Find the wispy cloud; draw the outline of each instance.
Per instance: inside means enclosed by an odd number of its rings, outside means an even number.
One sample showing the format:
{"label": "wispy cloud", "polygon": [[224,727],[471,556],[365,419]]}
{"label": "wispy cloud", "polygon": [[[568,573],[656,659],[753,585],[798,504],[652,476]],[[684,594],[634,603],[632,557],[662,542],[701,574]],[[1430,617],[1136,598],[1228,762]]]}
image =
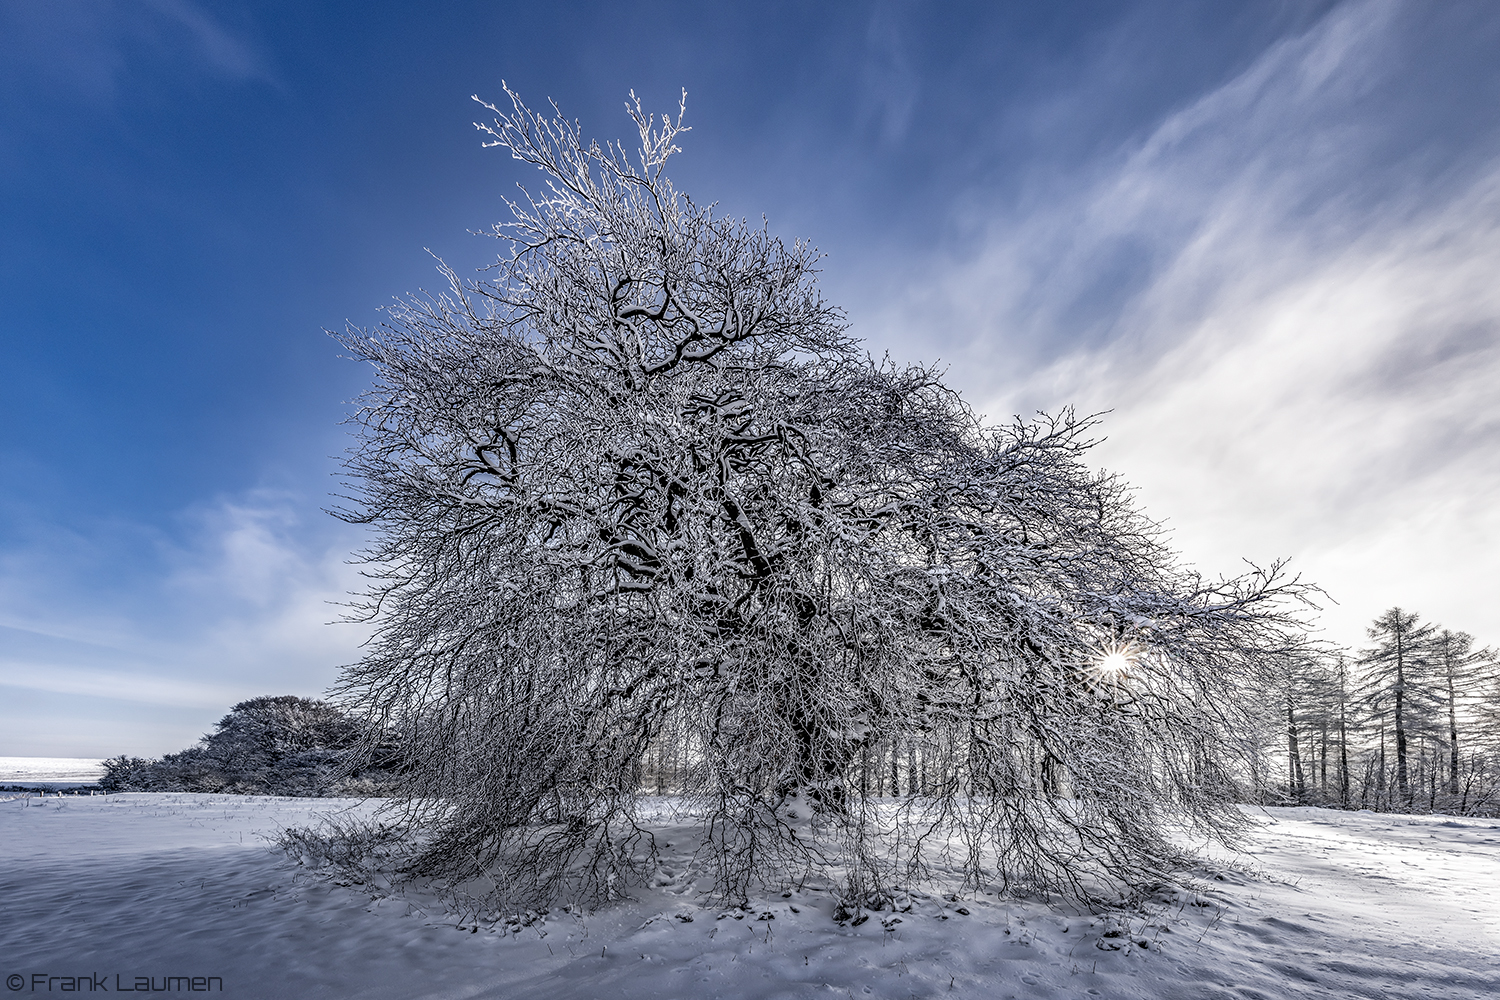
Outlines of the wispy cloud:
{"label": "wispy cloud", "polygon": [[1237,558],[1289,555],[1342,604],[1325,616],[1334,637],[1358,642],[1362,623],[1395,602],[1499,640],[1500,616],[1484,596],[1500,568],[1500,514],[1489,501],[1500,482],[1500,222],[1500,162],[1483,158],[1437,164],[1419,148],[1393,151],[1388,142],[1403,65],[1403,4],[1370,2],[1345,5],[1304,36],[1283,40],[1236,79],[1173,113],[1136,145],[1076,176],[1040,187],[1022,206],[995,207],[996,222],[975,251],[935,263],[924,286],[893,306],[883,321],[893,327],[924,328],[992,415],[1074,403],[1087,410],[1113,410],[1097,458],[1138,485],[1148,510],[1171,520],[1180,549],[1206,569],[1236,570]]}
{"label": "wispy cloud", "polygon": [[126,670],[91,670],[56,664],[0,659],[0,686],[54,694],[70,695],[160,706],[202,709],[214,716],[222,715],[231,704],[264,693],[259,687],[213,684]]}
{"label": "wispy cloud", "polygon": [[191,0],[148,0],[146,5],[157,12],[165,23],[178,27],[189,40],[191,50],[198,60],[217,74],[235,80],[260,80],[276,83],[266,56],[245,39],[238,37]]}
{"label": "wispy cloud", "polygon": [[[187,513],[175,536],[139,528],[132,533],[104,524],[88,538],[59,539],[53,530],[40,528],[29,546],[10,552],[0,570],[0,604],[7,612],[0,624],[0,687],[30,692],[29,715],[42,708],[64,713],[68,699],[80,696],[116,702],[116,721],[151,714],[140,706],[194,710],[177,714],[179,732],[159,732],[166,742],[195,737],[237,700],[262,693],[319,694],[336,678],[338,666],[355,660],[367,632],[362,626],[331,624],[342,615],[339,606],[362,582],[347,557],[356,540],[350,532],[304,523],[305,502],[288,495],[260,491]],[[89,562],[56,559],[59,552],[93,545],[102,550],[93,568],[131,566],[129,580],[77,579],[76,572],[89,572]],[[19,733],[18,728],[0,706],[0,732]],[[36,748],[3,746],[0,752],[27,753]]]}
{"label": "wispy cloud", "polygon": [[0,5],[0,48],[11,71],[77,90],[97,99],[113,98],[132,61],[143,58],[172,60],[210,75],[236,82],[260,82],[280,86],[271,58],[243,32],[234,31],[206,7],[190,0],[144,0],[138,3],[103,0],[54,0],[46,3],[16,3]]}
{"label": "wispy cloud", "polygon": [[911,64],[898,11],[889,4],[878,4],[872,12],[867,25],[864,58],[861,70],[864,112],[878,129],[882,141],[887,144],[898,143],[906,136],[917,102],[921,81]]}
{"label": "wispy cloud", "polygon": [[[1482,583],[1499,571],[1500,514],[1490,501],[1500,486],[1500,297],[1493,276],[1500,272],[1500,176],[1498,171],[1442,209],[1399,226],[1368,231],[1339,249],[1300,250],[1268,241],[1260,249],[1296,271],[1268,284],[1254,270],[1223,275],[1199,313],[1180,327],[1181,340],[1143,358],[1127,342],[1069,356],[1043,370],[1023,394],[1075,399],[1088,408],[1116,408],[1101,458],[1141,485],[1151,508],[1173,514],[1182,548],[1206,563],[1226,566],[1236,552],[1259,557],[1291,554],[1345,606],[1329,618],[1344,638],[1358,638],[1358,626],[1388,604],[1412,605],[1453,625],[1496,635],[1500,626]],[[1233,256],[1204,245],[1180,263],[1182,272],[1213,268]],[[1192,279],[1174,269],[1160,283]]]}

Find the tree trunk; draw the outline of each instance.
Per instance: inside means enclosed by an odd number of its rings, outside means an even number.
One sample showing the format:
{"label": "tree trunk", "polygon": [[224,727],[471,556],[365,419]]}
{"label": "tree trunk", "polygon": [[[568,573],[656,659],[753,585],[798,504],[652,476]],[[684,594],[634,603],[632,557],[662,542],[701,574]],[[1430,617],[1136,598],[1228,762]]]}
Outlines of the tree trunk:
{"label": "tree trunk", "polygon": [[1403,647],[1401,634],[1397,633],[1397,655],[1396,658],[1397,674],[1395,690],[1395,707],[1394,718],[1397,765],[1397,788],[1399,799],[1406,804],[1410,797],[1409,792],[1407,762],[1407,743],[1404,719],[1405,673],[1405,651]]}
{"label": "tree trunk", "polygon": [[1449,729],[1449,792],[1457,796],[1459,789],[1459,762],[1460,758],[1459,737],[1456,715],[1454,672],[1450,655],[1445,651],[1445,672]]}
{"label": "tree trunk", "polygon": [[1320,732],[1320,741],[1319,745],[1320,761],[1319,790],[1320,804],[1326,804],[1328,797],[1328,732],[1327,719],[1325,714]]}
{"label": "tree trunk", "polygon": [[891,755],[890,760],[891,770],[890,774],[891,784],[891,796],[895,797],[900,795],[900,775],[899,771],[900,755],[899,741],[893,736],[891,743]]}
{"label": "tree trunk", "polygon": [[1299,743],[1294,711],[1290,698],[1288,698],[1287,707],[1288,762],[1289,796],[1294,802],[1301,804],[1304,793],[1304,785],[1302,765],[1299,750]]}
{"label": "tree trunk", "polygon": [[1339,743],[1340,803],[1346,810],[1349,806],[1350,781],[1347,745],[1347,728],[1342,705],[1341,705],[1339,725]]}
{"label": "tree trunk", "polygon": [[1379,772],[1376,790],[1377,808],[1383,809],[1388,801],[1387,786],[1387,758],[1386,727],[1382,724],[1380,736],[1379,758]]}

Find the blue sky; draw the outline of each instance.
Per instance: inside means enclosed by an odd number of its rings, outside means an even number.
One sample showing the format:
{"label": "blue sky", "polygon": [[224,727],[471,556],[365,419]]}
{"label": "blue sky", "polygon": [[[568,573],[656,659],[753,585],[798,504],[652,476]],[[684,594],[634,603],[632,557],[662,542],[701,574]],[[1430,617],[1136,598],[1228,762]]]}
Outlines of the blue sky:
{"label": "blue sky", "polygon": [[484,265],[500,247],[483,236],[523,173],[500,151],[481,149],[472,94],[498,100],[503,78],[534,106],[551,98],[598,138],[627,138],[626,92],[666,111],[686,87],[690,132],[673,173],[683,190],[827,251],[823,284],[873,350],[907,361],[941,361],[975,407],[997,418],[1068,404],[1111,412],[1096,460],[1135,484],[1147,512],[1171,525],[1184,559],[1213,574],[1285,555],[1336,599],[1322,617],[1331,639],[1359,643],[1363,624],[1394,603],[1499,644],[1500,504],[1500,14],[1491,4],[1354,0],[1344,2],[864,4],[135,3],[0,1],[0,291],[0,755],[154,754],[187,745],[239,697],[322,691],[358,652],[358,629],[326,625],[359,577],[345,562],[360,536],[324,514],[345,437],[339,421],[366,378],[321,330],[378,323],[380,304],[438,281],[428,249],[462,270]]}

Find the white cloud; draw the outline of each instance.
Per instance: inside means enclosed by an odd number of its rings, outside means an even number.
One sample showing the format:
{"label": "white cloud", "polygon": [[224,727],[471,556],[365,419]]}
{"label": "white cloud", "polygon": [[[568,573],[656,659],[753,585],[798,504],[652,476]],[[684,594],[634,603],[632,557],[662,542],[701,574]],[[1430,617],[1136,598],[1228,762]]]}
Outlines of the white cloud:
{"label": "white cloud", "polygon": [[309,505],[293,496],[261,493],[221,503],[200,514],[201,542],[183,555],[162,589],[181,606],[213,608],[195,632],[195,647],[217,660],[218,669],[232,675],[274,676],[303,687],[316,676],[320,688],[331,681],[335,667],[356,658],[367,629],[339,622],[351,591],[363,589],[359,572],[349,561],[358,536],[354,530],[305,530],[301,522]]}
{"label": "white cloud", "polygon": [[1387,98],[1401,89],[1403,4],[1376,1],[1346,5],[1305,35],[1276,44],[1242,75],[1169,116],[1135,146],[1072,177],[1040,182],[1021,206],[995,206],[987,235],[973,251],[936,261],[877,324],[889,331],[924,330],[981,409],[994,415],[1075,404],[1082,410],[1112,410],[1096,459],[1137,485],[1149,513],[1168,520],[1186,557],[1206,570],[1235,572],[1241,555],[1262,561],[1284,555],[1342,604],[1324,615],[1332,638],[1358,643],[1364,624],[1389,605],[1401,604],[1489,642],[1500,641],[1500,614],[1488,598],[1500,568],[1500,511],[1491,502],[1500,480],[1500,162],[1435,164],[1423,149],[1393,152]]}
{"label": "white cloud", "polygon": [[[1121,342],[1058,362],[1038,377],[1087,407],[1116,407],[1100,458],[1141,486],[1151,509],[1173,514],[1179,546],[1205,564],[1226,566],[1237,552],[1263,559],[1288,554],[1345,606],[1328,617],[1338,637],[1355,642],[1362,624],[1391,603],[1415,608],[1450,625],[1500,638],[1500,621],[1487,598],[1500,564],[1500,512],[1490,502],[1500,483],[1500,288],[1500,179],[1498,172],[1441,211],[1405,226],[1366,234],[1337,252],[1297,254],[1295,271],[1267,287],[1252,274],[1222,277],[1212,300],[1172,347],[1143,359]],[[1184,268],[1213,267],[1215,254],[1207,252]],[[1170,293],[1170,274],[1152,292]]]}
{"label": "white cloud", "polygon": [[[264,694],[320,695],[336,678],[339,667],[358,658],[366,627],[331,623],[342,616],[338,604],[361,586],[358,571],[346,562],[357,541],[354,531],[303,524],[299,513],[311,505],[293,496],[261,492],[218,503],[186,516],[175,539],[141,528],[101,525],[90,537],[64,537],[43,531],[27,549],[10,553],[0,568],[0,686],[28,693],[25,714],[67,718],[84,698],[115,702],[112,724],[133,746],[175,750],[183,732],[202,733],[237,700]],[[19,740],[23,721],[6,710],[10,698],[0,698],[0,732]],[[131,566],[128,579],[78,579],[78,575]],[[60,552],[99,549],[93,561],[58,558]],[[25,754],[37,748],[0,744],[0,753]]]}

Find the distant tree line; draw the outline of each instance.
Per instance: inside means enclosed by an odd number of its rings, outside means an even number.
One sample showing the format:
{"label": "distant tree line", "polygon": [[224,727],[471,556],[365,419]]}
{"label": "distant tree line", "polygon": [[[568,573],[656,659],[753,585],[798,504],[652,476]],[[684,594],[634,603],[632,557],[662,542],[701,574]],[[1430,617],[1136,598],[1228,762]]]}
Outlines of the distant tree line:
{"label": "distant tree line", "polygon": [[[1387,811],[1500,815],[1500,652],[1476,645],[1474,636],[1424,621],[1419,615],[1394,606],[1376,618],[1368,630],[1369,646],[1358,650],[1311,646],[1281,655],[1266,697],[1267,739],[1260,771],[1249,775],[1245,796],[1269,804],[1293,804]],[[122,755],[106,760],[102,788],[115,791],[177,791],[308,796],[383,795],[395,789],[398,769],[395,749],[373,744],[361,725],[330,702],[291,696],[259,697],[235,705],[197,745],[155,760]],[[854,767],[860,794],[879,797],[933,795],[951,764],[933,742],[890,733],[870,742]],[[638,777],[642,793],[675,794],[684,787],[691,764],[678,741],[665,732],[642,759]]]}
{"label": "distant tree line", "polygon": [[1275,741],[1267,746],[1266,770],[1255,783],[1263,801],[1385,811],[1500,814],[1500,657],[1493,648],[1478,648],[1472,635],[1424,621],[1419,615],[1395,606],[1377,617],[1368,629],[1369,645],[1364,649],[1312,648],[1282,657],[1267,707],[1275,716]]}
{"label": "distant tree line", "polygon": [[[382,794],[394,779],[394,756],[377,748],[372,754],[359,725],[329,702],[292,696],[259,697],[236,704],[196,746],[152,760],[121,755],[107,760],[101,786],[112,791],[174,791],[303,796],[361,796]],[[365,746],[357,761],[350,752],[359,745]]]}

